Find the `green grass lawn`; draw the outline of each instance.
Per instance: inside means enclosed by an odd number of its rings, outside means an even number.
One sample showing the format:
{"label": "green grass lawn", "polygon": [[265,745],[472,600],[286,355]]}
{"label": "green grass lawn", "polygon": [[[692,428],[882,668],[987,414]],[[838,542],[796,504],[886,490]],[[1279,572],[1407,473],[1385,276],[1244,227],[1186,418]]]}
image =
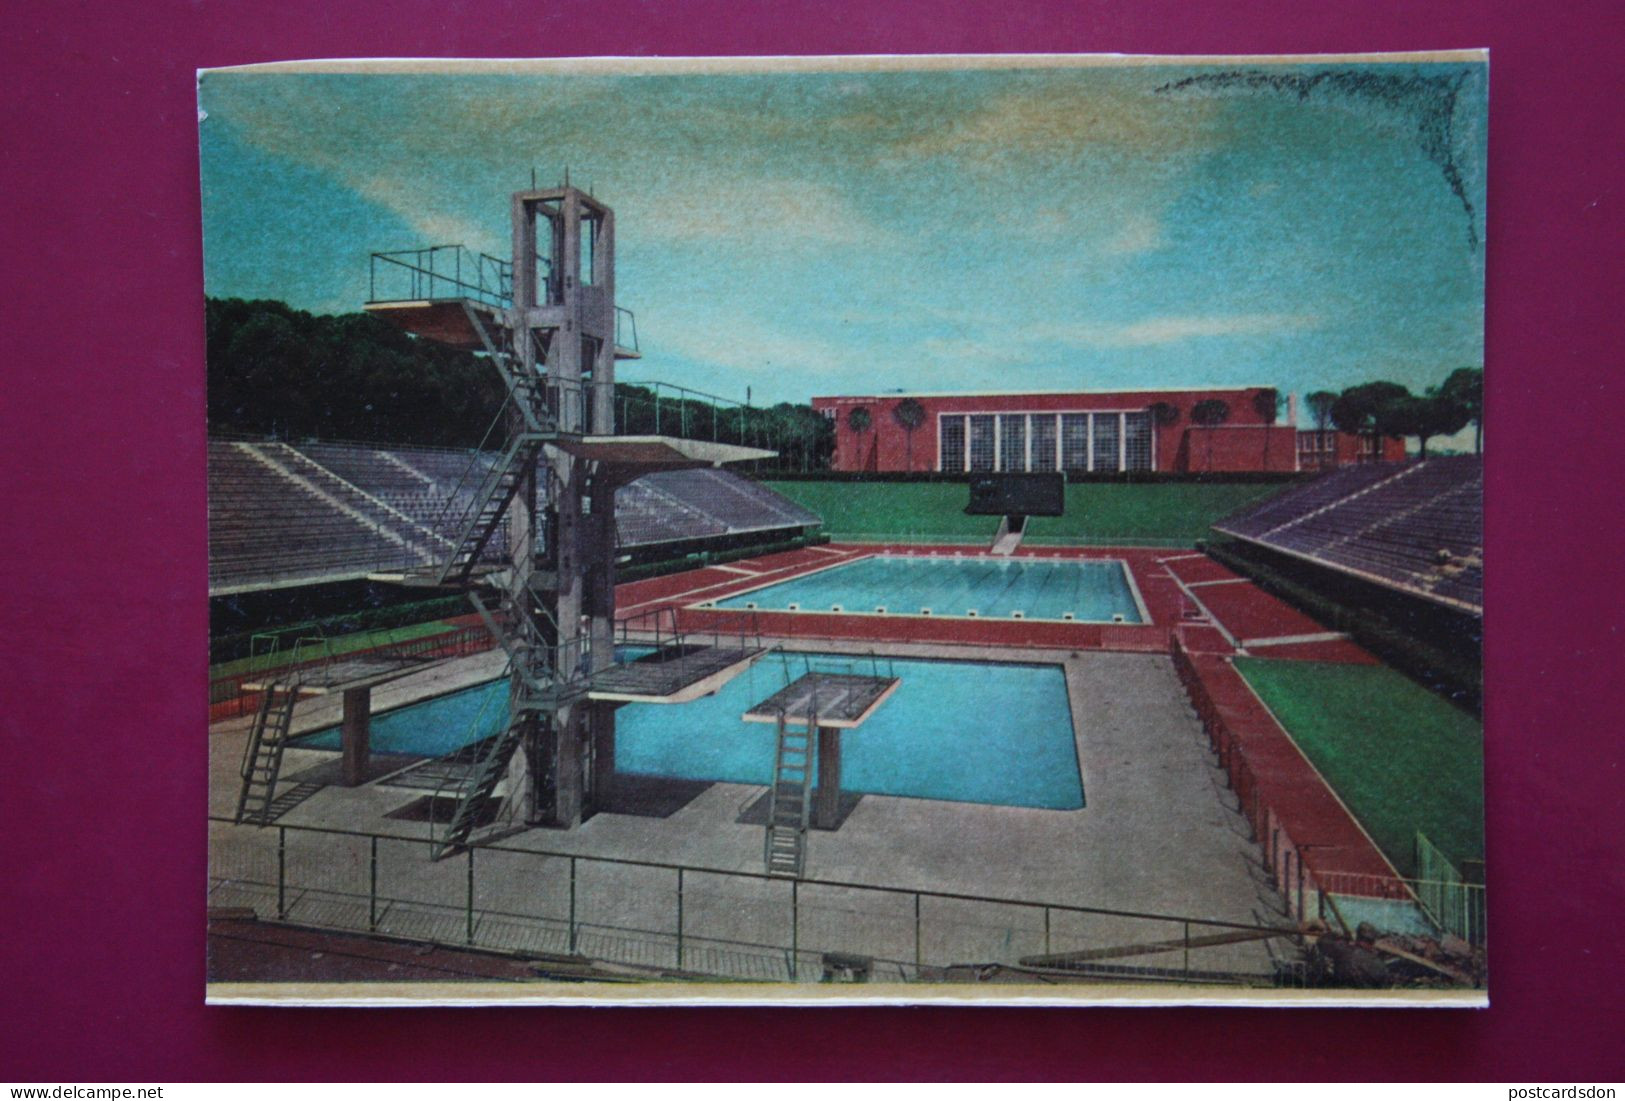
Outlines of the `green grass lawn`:
{"label": "green grass lawn", "polygon": [[1483,729],[1480,721],[1387,667],[1245,658],[1236,658],[1235,665],[1401,873],[1415,874],[1414,836],[1419,829],[1455,863],[1483,858]]}
{"label": "green grass lawn", "polygon": [[[406,641],[439,633],[452,629],[446,620],[435,620],[423,623],[382,630],[363,631],[334,637],[331,641],[331,653],[336,656],[354,651]],[[248,657],[210,666],[210,679],[215,680],[266,668],[263,659]],[[295,639],[287,636],[282,642],[289,650],[279,651],[277,665],[286,664],[292,660],[292,649]],[[313,657],[321,653],[319,646],[302,648],[303,654]]]}
{"label": "green grass lawn", "polygon": [[[1084,483],[1067,485],[1065,515],[1057,518],[1033,517],[1026,538],[1036,543],[1112,543],[1188,546],[1206,535],[1209,524],[1248,502],[1286,488],[1278,484],[1173,482],[1128,484]],[[911,540],[984,541],[991,538],[999,523],[996,517],[964,515],[970,493],[962,483],[770,481],[766,485],[821,515],[831,537]]]}

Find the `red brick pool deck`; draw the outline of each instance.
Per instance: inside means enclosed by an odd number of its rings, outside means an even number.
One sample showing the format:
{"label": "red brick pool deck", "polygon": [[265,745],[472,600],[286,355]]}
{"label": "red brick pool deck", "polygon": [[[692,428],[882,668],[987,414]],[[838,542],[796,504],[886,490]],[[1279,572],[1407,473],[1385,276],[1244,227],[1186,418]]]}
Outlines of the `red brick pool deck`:
{"label": "red brick pool deck", "polygon": [[748,631],[776,638],[863,640],[1004,647],[1169,653],[1260,842],[1278,888],[1302,919],[1318,916],[1317,891],[1366,895],[1402,894],[1392,866],[1229,660],[1238,650],[1262,658],[1375,664],[1375,656],[1205,555],[1186,549],[1024,547],[1014,558],[1120,559],[1127,565],[1150,619],[1144,624],[1078,623],[1019,619],[702,608],[694,606],[871,555],[988,557],[983,550],[956,545],[827,544],[618,585],[618,615],[625,621],[653,614],[674,615],[682,630]]}

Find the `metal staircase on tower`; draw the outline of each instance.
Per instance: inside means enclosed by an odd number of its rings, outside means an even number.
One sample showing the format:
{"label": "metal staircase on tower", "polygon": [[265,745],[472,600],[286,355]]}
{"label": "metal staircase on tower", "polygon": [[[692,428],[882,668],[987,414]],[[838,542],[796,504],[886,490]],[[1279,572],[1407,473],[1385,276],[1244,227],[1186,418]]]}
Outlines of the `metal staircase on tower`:
{"label": "metal staircase on tower", "polygon": [[773,783],[771,787],[764,851],[767,872],[771,875],[798,878],[804,874],[808,828],[810,821],[814,744],[817,728],[816,712],[809,716],[805,728],[797,729],[781,712],[777,726],[777,746]]}
{"label": "metal staircase on tower", "polygon": [[[481,478],[471,500],[451,526],[453,548],[432,579],[437,585],[466,585],[480,556],[496,532],[525,477],[536,469],[543,445],[561,434],[558,395],[541,373],[527,368],[515,351],[513,330],[506,326],[488,326],[469,302],[462,304],[468,320],[508,391],[508,400],[494,423],[504,423],[510,408],[518,413],[517,423],[509,423],[513,434],[494,466]],[[479,451],[470,462],[480,463]]]}
{"label": "metal staircase on tower", "polygon": [[438,860],[465,844],[478,826],[498,785],[506,774],[513,757],[522,742],[525,726],[523,708],[510,712],[508,721],[501,732],[474,748],[475,760],[473,766],[456,784],[456,803],[444,832],[431,841],[431,859]]}

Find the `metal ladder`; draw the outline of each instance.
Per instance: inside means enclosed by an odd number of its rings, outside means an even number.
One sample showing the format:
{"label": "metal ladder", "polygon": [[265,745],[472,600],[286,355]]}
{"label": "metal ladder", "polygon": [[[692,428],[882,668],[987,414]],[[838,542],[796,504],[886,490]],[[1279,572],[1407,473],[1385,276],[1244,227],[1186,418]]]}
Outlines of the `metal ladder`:
{"label": "metal ladder", "polygon": [[777,746],[773,783],[770,789],[768,819],[764,848],[766,870],[769,875],[799,878],[804,874],[810,812],[814,746],[817,727],[816,712],[812,712],[804,729],[798,730],[792,727],[781,712],[777,726]]}
{"label": "metal ladder", "polygon": [[294,708],[298,698],[298,680],[296,676],[271,680],[264,688],[260,705],[250,730],[240,771],[241,784],[235,819],[240,824],[247,822],[263,826],[270,824],[277,816],[273,809],[276,788]]}

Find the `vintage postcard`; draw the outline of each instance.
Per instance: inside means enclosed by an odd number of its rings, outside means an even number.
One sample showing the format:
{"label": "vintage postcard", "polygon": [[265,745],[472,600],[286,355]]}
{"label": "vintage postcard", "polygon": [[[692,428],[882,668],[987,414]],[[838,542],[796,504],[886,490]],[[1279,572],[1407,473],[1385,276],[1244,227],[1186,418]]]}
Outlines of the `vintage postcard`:
{"label": "vintage postcard", "polygon": [[304,62],[203,71],[199,78],[209,417],[208,996],[212,1002],[928,1002],[1486,1005],[1488,994],[1482,763],[1482,392],[1488,55],[1458,53],[1281,57],[1051,56]]}

